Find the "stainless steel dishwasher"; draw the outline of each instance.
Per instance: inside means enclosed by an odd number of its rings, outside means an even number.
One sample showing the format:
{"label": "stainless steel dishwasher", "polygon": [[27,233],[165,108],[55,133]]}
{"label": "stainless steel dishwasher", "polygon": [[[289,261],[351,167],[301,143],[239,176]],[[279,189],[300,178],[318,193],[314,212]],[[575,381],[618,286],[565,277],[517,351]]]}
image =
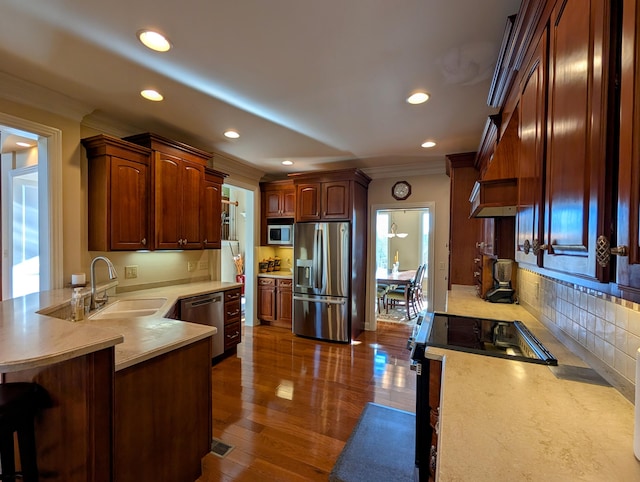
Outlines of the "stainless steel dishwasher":
{"label": "stainless steel dishwasher", "polygon": [[180,305],[180,319],[184,321],[213,326],[217,328],[217,334],[213,335],[213,350],[212,357],[216,357],[224,353],[224,293],[211,293],[210,294],[202,295],[181,300]]}

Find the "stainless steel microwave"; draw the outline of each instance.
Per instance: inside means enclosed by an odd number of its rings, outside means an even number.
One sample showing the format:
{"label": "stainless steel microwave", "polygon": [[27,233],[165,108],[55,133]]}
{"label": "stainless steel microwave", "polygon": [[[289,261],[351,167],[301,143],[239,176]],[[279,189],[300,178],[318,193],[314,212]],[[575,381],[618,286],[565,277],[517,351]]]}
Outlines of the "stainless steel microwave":
{"label": "stainless steel microwave", "polygon": [[287,224],[283,225],[267,225],[267,244],[276,245],[293,245],[293,224]]}

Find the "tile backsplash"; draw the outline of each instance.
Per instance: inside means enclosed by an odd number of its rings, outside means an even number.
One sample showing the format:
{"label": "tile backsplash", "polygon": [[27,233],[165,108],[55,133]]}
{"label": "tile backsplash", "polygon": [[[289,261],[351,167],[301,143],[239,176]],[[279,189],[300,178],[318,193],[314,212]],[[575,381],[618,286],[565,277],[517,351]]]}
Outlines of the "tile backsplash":
{"label": "tile backsplash", "polygon": [[636,355],[640,344],[640,305],[592,289],[546,277],[519,267],[518,278],[518,293],[520,304],[547,325],[554,325],[566,335],[591,353],[610,369],[630,383],[635,384]]}

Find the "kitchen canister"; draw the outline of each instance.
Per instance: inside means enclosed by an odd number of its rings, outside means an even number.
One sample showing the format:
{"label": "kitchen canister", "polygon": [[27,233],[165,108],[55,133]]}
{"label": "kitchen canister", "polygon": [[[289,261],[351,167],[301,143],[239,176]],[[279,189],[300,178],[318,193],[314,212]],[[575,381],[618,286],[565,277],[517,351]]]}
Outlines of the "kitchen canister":
{"label": "kitchen canister", "polygon": [[636,366],[635,403],[635,407],[634,442],[634,453],[636,458],[640,461],[640,349],[638,349],[637,355]]}

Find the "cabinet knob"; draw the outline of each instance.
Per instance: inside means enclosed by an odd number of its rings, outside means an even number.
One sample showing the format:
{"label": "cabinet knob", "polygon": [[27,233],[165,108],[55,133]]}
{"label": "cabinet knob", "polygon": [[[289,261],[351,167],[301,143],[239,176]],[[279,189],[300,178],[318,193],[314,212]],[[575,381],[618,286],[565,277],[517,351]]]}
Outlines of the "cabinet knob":
{"label": "cabinet knob", "polygon": [[523,246],[523,251],[525,255],[528,255],[531,250],[531,244],[529,240],[528,239],[524,241]]}
{"label": "cabinet knob", "polygon": [[624,246],[610,247],[609,239],[602,235],[598,237],[596,244],[596,260],[598,264],[602,267],[607,267],[610,262],[611,256],[628,256],[628,247]]}
{"label": "cabinet knob", "polygon": [[204,244],[207,244],[208,243],[208,239],[204,239]]}
{"label": "cabinet knob", "polygon": [[483,249],[485,247],[485,243],[483,242],[476,242],[476,248],[481,249]]}
{"label": "cabinet knob", "polygon": [[146,242],[146,238],[143,238],[141,241],[141,243],[143,246],[146,245],[147,241]]}

